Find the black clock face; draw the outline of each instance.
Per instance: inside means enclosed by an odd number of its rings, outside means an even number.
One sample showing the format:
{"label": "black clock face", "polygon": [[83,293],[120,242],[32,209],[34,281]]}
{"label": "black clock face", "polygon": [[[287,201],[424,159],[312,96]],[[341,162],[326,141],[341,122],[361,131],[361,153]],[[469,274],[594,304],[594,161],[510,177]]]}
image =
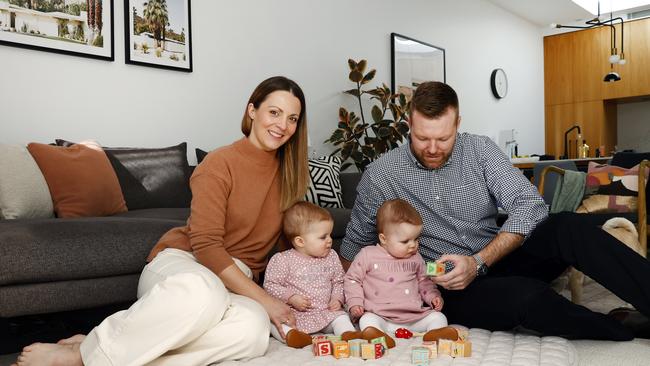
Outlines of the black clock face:
{"label": "black clock face", "polygon": [[508,85],[507,77],[503,69],[496,69],[492,71],[490,82],[491,82],[491,86],[492,92],[495,97],[499,99],[503,98],[507,95]]}

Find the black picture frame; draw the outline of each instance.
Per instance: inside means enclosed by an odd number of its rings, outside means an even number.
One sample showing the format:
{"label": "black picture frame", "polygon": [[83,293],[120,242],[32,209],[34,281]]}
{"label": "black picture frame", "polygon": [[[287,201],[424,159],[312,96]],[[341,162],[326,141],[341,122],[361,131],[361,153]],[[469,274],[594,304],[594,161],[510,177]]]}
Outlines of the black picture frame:
{"label": "black picture frame", "polygon": [[391,33],[391,89],[393,93],[402,92],[409,99],[419,82],[428,81],[439,81],[446,82],[446,59],[445,49],[428,43],[424,42],[396,33]]}
{"label": "black picture frame", "polygon": [[[142,20],[144,15],[144,9],[138,14],[137,9],[143,9],[143,3],[152,3],[156,0],[124,0],[125,63],[135,65],[187,72],[193,72],[192,36],[191,23],[191,0],[166,0],[170,23],[169,27],[173,32],[170,39],[166,33],[164,41],[157,40],[152,32],[136,30],[136,24],[145,24],[141,21],[134,22],[134,14]],[[180,26],[182,30],[176,29]],[[162,43],[162,48],[158,45]]]}
{"label": "black picture frame", "polygon": [[[98,0],[91,3],[96,3],[94,15],[99,11],[100,16],[91,20],[93,12],[83,11],[78,3],[75,8],[65,6],[61,9],[31,9],[8,3],[0,8],[0,45],[15,47],[109,61],[114,61],[114,7],[113,0]],[[94,32],[89,25],[92,21]],[[84,1],[83,5],[88,6]]]}

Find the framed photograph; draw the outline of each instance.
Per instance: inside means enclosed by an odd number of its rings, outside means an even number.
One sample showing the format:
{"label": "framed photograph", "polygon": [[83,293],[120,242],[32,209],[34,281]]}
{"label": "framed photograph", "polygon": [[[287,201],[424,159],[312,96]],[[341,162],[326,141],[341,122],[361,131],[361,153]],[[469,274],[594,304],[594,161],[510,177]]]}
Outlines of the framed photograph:
{"label": "framed photograph", "polygon": [[113,61],[114,55],[113,0],[0,0],[0,44],[12,46]]}
{"label": "framed photograph", "polygon": [[126,63],[188,72],[192,72],[191,16],[191,7],[190,0],[125,0],[125,58]]}
{"label": "framed photograph", "polygon": [[392,75],[391,86],[393,93],[401,92],[409,99],[419,84],[425,81],[439,81],[446,82],[445,55],[445,49],[395,33],[391,33],[391,69]]}

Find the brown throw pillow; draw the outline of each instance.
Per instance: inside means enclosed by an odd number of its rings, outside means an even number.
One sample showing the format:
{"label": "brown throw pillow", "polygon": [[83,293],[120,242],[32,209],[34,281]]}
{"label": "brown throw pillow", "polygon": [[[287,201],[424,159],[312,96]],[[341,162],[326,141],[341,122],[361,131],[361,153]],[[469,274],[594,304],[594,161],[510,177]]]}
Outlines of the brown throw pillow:
{"label": "brown throw pillow", "polygon": [[59,218],[80,217],[105,216],[127,211],[125,201],[116,175],[105,153],[79,144],[69,147],[60,147],[37,143],[30,143],[27,147],[44,176],[52,197],[55,212]]}

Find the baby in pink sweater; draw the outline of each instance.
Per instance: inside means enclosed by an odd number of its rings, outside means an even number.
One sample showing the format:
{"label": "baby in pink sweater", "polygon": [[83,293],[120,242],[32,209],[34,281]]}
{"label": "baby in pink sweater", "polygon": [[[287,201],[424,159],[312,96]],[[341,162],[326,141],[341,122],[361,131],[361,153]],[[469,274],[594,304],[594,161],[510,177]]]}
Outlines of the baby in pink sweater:
{"label": "baby in pink sweater", "polygon": [[[365,333],[378,334],[384,332],[392,335],[397,328],[403,327],[416,332],[426,332],[424,339],[430,338],[429,333],[434,337],[434,330],[447,326],[447,318],[440,312],[444,303],[440,293],[432,282],[426,275],[426,265],[418,250],[418,238],[422,229],[422,219],[418,212],[406,201],[399,199],[385,201],[377,213],[377,229],[380,244],[363,248],[357,255],[345,275],[344,290],[350,314],[355,318],[359,318],[359,327]],[[388,346],[394,345],[394,340],[386,334]]]}
{"label": "baby in pink sweater", "polygon": [[312,339],[309,334],[318,332],[340,334],[344,340],[353,339],[356,333],[348,315],[344,310],[343,281],[344,273],[338,254],[331,248],[332,242],[330,234],[333,227],[333,221],[329,213],[324,209],[307,202],[299,202],[285,211],[283,221],[283,230],[286,238],[292,242],[293,249],[275,254],[268,263],[263,287],[271,295],[291,305],[297,324],[294,329],[283,323],[282,327],[287,339],[282,338],[275,326],[270,326],[272,335],[279,340],[294,348],[301,348],[311,344]]}

